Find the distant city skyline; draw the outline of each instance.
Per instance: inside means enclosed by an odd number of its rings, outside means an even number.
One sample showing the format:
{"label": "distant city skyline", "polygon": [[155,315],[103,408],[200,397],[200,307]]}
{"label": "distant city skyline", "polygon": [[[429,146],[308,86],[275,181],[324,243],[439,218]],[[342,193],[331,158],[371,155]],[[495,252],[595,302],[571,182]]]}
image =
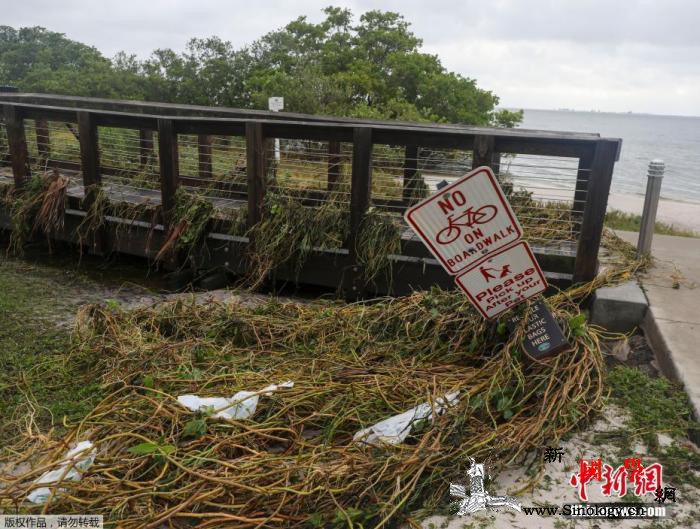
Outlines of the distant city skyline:
{"label": "distant city skyline", "polygon": [[496,107],[499,109],[515,110],[534,111],[561,112],[586,113],[617,114],[630,114],[644,116],[677,117],[680,118],[700,118],[700,114],[694,115],[673,114],[653,112],[637,112],[629,110],[625,111],[602,110],[596,109],[586,109],[566,108],[562,107],[558,108],[536,108],[528,107],[506,106],[500,104]]}
{"label": "distant city skyline", "polygon": [[423,51],[438,55],[446,68],[476,80],[480,87],[491,90],[501,98],[500,107],[511,108],[593,110],[687,116],[700,116],[700,35],[695,26],[700,17],[700,4],[689,0],[667,0],[658,3],[645,0],[593,0],[557,1],[546,0],[477,2],[473,0],[438,0],[427,4],[413,0],[371,2],[364,0],[338,2],[314,0],[294,3],[275,1],[249,3],[214,0],[169,0],[103,2],[27,0],[3,6],[3,24],[14,26],[39,26],[64,33],[70,38],[96,47],[110,58],[120,50],[146,58],[154,49],[167,47],[181,52],[190,38],[216,35],[240,48],[303,14],[313,21],[321,20],[323,6],[334,5],[350,8],[357,17],[371,8],[401,12],[412,26],[414,33],[424,41]]}

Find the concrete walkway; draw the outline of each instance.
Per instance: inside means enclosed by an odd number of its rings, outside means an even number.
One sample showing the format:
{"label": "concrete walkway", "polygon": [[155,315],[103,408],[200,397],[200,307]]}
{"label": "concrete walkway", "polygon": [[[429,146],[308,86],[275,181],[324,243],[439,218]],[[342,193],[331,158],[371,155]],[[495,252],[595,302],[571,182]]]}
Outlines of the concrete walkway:
{"label": "concrete walkway", "polygon": [[[668,377],[681,382],[690,398],[695,412],[696,418],[700,418],[700,238],[679,237],[654,234],[652,248],[655,264],[642,279],[642,286],[646,293],[650,306],[642,327],[658,359],[661,369]],[[617,234],[627,241],[636,245],[638,233],[618,231]]]}

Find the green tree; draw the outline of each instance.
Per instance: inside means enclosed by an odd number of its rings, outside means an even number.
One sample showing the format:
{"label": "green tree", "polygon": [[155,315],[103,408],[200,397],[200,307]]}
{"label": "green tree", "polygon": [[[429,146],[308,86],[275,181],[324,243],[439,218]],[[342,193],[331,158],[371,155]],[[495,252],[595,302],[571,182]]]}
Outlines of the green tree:
{"label": "green tree", "polygon": [[170,49],[156,49],[145,61],[121,52],[110,61],[93,48],[42,28],[12,28],[0,25],[0,83],[17,85],[21,90],[79,95],[141,99],[166,102],[266,109],[269,96],[284,96],[286,111],[369,118],[462,123],[476,125],[516,126],[522,119],[522,112],[496,111],[498,96],[478,87],[475,80],[447,70],[437,56],[421,52],[422,41],[411,32],[409,23],[398,13],[373,10],[362,14],[356,24],[350,9],[327,7],[322,22],[312,23],[302,16],[241,49],[217,37],[190,40],[184,52],[178,53]]}
{"label": "green tree", "polygon": [[7,26],[0,26],[0,83],[14,85],[26,92],[45,92],[86,96],[122,97],[134,91],[136,79],[132,76],[116,75],[110,60],[104,57],[97,49],[66,38],[63,34],[50,31],[40,27],[22,28],[16,30]]}
{"label": "green tree", "polygon": [[399,13],[370,11],[362,15],[355,26],[350,10],[331,7],[325,9],[326,18],[318,24],[311,23],[302,16],[281,29],[267,34],[253,44],[249,51],[250,74],[247,87],[250,91],[250,100],[254,106],[264,109],[268,96],[284,95],[287,110],[348,116],[427,121],[453,122],[480,125],[502,125],[513,126],[519,122],[515,113],[505,115],[495,111],[499,98],[491,92],[479,88],[475,80],[447,71],[436,56],[420,52],[422,42],[410,30],[410,26]]}
{"label": "green tree", "polygon": [[506,109],[502,109],[497,111],[494,115],[494,120],[496,125],[500,127],[504,127],[511,128],[522,122],[524,113],[523,110],[511,111]]}

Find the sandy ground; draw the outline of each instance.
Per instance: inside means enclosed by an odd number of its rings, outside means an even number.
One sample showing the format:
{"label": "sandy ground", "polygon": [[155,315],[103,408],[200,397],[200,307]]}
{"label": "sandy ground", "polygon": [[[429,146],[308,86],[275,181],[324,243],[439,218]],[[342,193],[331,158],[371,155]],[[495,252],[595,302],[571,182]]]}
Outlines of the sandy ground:
{"label": "sandy ground", "polygon": [[[675,487],[677,503],[667,502],[667,518],[656,520],[632,520],[571,519],[562,515],[541,516],[536,514],[527,515],[507,507],[494,508],[462,516],[432,516],[423,521],[422,526],[426,529],[504,529],[508,528],[533,529],[566,529],[575,528],[598,529],[643,529],[700,528],[700,521],[696,512],[700,502],[700,490],[684,483],[673,483],[664,479],[664,485]],[[532,490],[516,497],[522,507],[561,506],[568,503],[581,503],[577,489],[569,484],[572,474],[578,471],[580,458],[601,458],[603,463],[608,463],[615,468],[622,463],[615,447],[594,441],[596,434],[613,431],[626,421],[624,412],[613,406],[607,406],[601,418],[583,431],[575,434],[560,445],[564,452],[561,463],[547,463],[540,484]],[[493,495],[513,494],[527,484],[530,479],[523,468],[513,467],[496,474],[491,474],[492,480],[486,491]],[[635,497],[630,491],[624,498],[602,496],[599,483],[588,484],[588,503],[617,503],[634,501]],[[647,449],[640,443],[629,456],[640,457],[645,464],[658,462],[646,457]],[[690,441],[676,441],[664,434],[658,434],[659,446],[667,446],[681,442],[689,445]],[[653,503],[653,495],[644,498],[644,503]],[[445,498],[446,505],[451,499]]]}
{"label": "sandy ground", "polygon": [[[665,199],[659,199],[656,220],[675,225],[675,226],[700,232],[700,203],[687,202]],[[616,210],[639,215],[643,213],[644,197],[639,195],[633,194],[611,193],[608,200],[608,211]],[[566,191],[551,189],[538,189],[534,197],[541,200],[554,199],[560,200],[568,197],[570,193]]]}
{"label": "sandy ground", "polygon": [[[683,228],[689,229],[700,232],[700,203],[683,202],[665,199],[660,199],[657,214],[657,220]],[[611,193],[608,204],[608,210],[615,209],[623,211],[623,212],[641,214],[643,209],[644,197],[638,195]]]}

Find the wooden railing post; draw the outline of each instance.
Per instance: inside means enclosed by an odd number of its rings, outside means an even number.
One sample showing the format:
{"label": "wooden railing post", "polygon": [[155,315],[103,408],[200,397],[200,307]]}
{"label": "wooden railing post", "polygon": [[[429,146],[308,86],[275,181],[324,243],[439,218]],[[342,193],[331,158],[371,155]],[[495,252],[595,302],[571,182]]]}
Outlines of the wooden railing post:
{"label": "wooden railing post", "polygon": [[158,127],[160,174],[161,195],[163,219],[163,223],[167,230],[170,226],[172,221],[172,216],[176,205],[175,196],[179,183],[179,171],[178,148],[177,134],[175,129],[174,122],[170,119],[160,118],[157,121]]}
{"label": "wooden railing post", "polygon": [[262,212],[266,188],[266,181],[265,176],[266,172],[265,149],[265,144],[262,124],[255,122],[248,122],[246,125],[246,146],[247,168],[248,194],[248,212],[247,223],[249,229],[259,222]]}
{"label": "wooden railing post", "polygon": [[[95,201],[101,185],[101,180],[99,154],[98,129],[92,114],[86,111],[79,111],[77,114],[77,120],[79,136],[81,167],[84,191],[84,199],[83,206],[87,212],[93,205]],[[93,233],[93,239],[88,242],[93,252],[98,254],[103,252],[104,248],[104,237],[102,232]]]}
{"label": "wooden railing post", "polygon": [[152,130],[140,129],[139,132],[139,164],[142,168],[148,165],[153,156],[154,144],[154,135]]}
{"label": "wooden railing post", "polygon": [[481,166],[488,166],[493,168],[493,164],[495,144],[495,138],[492,136],[475,136],[474,139],[473,152],[472,167],[473,169]]}
{"label": "wooden railing post", "polygon": [[101,185],[101,179],[99,163],[98,131],[93,116],[87,111],[79,111],[77,114],[81,161],[81,167],[83,182],[86,192],[91,188]]}
{"label": "wooden railing post", "polygon": [[615,140],[600,139],[596,145],[588,178],[588,184],[586,198],[577,250],[573,282],[578,283],[592,280],[597,273],[598,255],[614,166],[619,142]]}
{"label": "wooden railing post", "polygon": [[500,173],[501,169],[502,154],[497,152],[493,153],[493,158],[491,166],[493,170],[497,177]]}
{"label": "wooden railing post", "polygon": [[210,135],[198,135],[198,177],[204,179],[211,179],[212,175],[212,149],[213,137]]}
{"label": "wooden railing post", "polygon": [[356,127],[353,131],[353,150],[350,207],[350,222],[348,246],[351,269],[349,274],[346,274],[345,281],[346,297],[356,297],[360,295],[362,286],[361,278],[362,274],[358,260],[357,245],[362,224],[370,204],[371,190],[372,128],[367,127]]}
{"label": "wooden railing post", "polygon": [[6,126],[10,156],[14,180],[15,189],[20,190],[31,175],[30,171],[29,160],[23,117],[19,111],[14,106],[8,105],[4,105],[3,109],[4,119]]}
{"label": "wooden railing post", "polygon": [[46,119],[36,119],[35,122],[36,139],[37,145],[37,151],[40,158],[47,161],[50,157],[50,136],[48,122]]}
{"label": "wooden railing post", "polygon": [[327,187],[328,191],[333,191],[337,190],[341,175],[342,157],[340,156],[341,148],[340,142],[331,140],[329,141],[328,152],[327,179]]}
{"label": "wooden railing post", "polygon": [[418,149],[417,145],[406,145],[405,150],[403,180],[403,199],[404,205],[409,206],[418,201],[416,196],[419,181],[418,178],[417,166],[418,158]]}

